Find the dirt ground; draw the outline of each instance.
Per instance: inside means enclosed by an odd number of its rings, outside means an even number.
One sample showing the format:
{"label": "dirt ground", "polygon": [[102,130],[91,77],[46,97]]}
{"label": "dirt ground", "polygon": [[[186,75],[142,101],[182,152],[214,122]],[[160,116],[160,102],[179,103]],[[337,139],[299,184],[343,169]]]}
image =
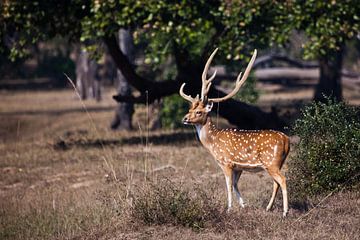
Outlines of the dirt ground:
{"label": "dirt ground", "polygon": [[[213,159],[196,139],[195,131],[192,127],[177,131],[165,130],[148,132],[144,121],[139,118],[134,121],[135,130],[131,132],[120,131],[116,132],[110,130],[109,126],[115,104],[111,99],[112,92],[108,88],[101,103],[90,100],[80,103],[72,89],[52,91],[1,91],[0,107],[0,239],[202,239],[356,239],[360,239],[360,192],[341,192],[325,198],[321,205],[307,212],[291,205],[289,217],[283,220],[281,194],[278,194],[274,210],[270,212],[264,211],[272,192],[272,182],[265,172],[255,173],[244,173],[240,180],[240,190],[246,202],[246,206],[243,210],[236,206],[229,214],[225,210],[226,198],[224,177]],[[170,223],[166,224],[146,224],[131,217],[132,202],[141,189],[165,179],[191,189],[202,188],[208,196],[212,195],[220,206],[221,219],[218,224],[195,229]],[[277,85],[260,85],[263,92],[258,104],[267,110],[273,104],[290,122],[299,106],[311,98],[312,92],[308,89],[296,89],[284,91]],[[345,96],[351,104],[360,104],[358,93],[346,91]],[[84,103],[88,112],[82,108]]]}

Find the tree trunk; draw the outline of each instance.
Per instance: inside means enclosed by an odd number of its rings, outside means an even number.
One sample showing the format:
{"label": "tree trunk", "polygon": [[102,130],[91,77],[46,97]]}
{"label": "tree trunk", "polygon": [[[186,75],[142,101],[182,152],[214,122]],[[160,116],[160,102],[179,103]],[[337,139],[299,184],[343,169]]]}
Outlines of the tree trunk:
{"label": "tree trunk", "polygon": [[319,82],[315,90],[314,100],[319,101],[325,101],[327,97],[331,97],[341,102],[342,98],[341,74],[342,69],[343,51],[342,47],[340,50],[319,58],[319,62],[320,68],[320,77]]}
{"label": "tree trunk", "polygon": [[90,83],[90,87],[91,95],[97,102],[101,101],[101,85],[100,78],[98,78],[97,74],[98,68],[98,64],[95,60],[89,59],[88,64],[89,68],[88,75],[88,80]]}
{"label": "tree trunk", "polygon": [[88,67],[88,55],[86,51],[80,50],[80,52],[76,61],[76,84],[77,90],[79,93],[82,99],[84,100],[88,98],[88,90],[89,88],[87,78],[89,65]]}
{"label": "tree trunk", "polygon": [[161,128],[162,127],[161,120],[161,116],[160,112],[162,107],[162,101],[160,100],[156,100],[156,101],[149,105],[149,129],[152,130],[156,130]]}
{"label": "tree trunk", "polygon": [[96,79],[96,74],[98,65],[95,60],[90,59],[89,54],[84,50],[81,49],[76,61],[76,86],[82,99],[84,100],[92,97],[99,101],[101,100],[101,87],[99,79]]}
{"label": "tree trunk", "polygon": [[[112,129],[124,130],[128,130],[132,129],[132,116],[134,111],[134,107],[133,103],[123,102],[119,102],[116,108],[114,118],[111,124]],[[133,62],[133,50],[134,52],[133,40],[129,30],[120,29],[118,34],[119,38],[119,44],[121,50],[131,63]],[[117,95],[122,96],[131,96],[131,90],[130,86],[121,71],[117,69],[117,80],[118,82]]]}

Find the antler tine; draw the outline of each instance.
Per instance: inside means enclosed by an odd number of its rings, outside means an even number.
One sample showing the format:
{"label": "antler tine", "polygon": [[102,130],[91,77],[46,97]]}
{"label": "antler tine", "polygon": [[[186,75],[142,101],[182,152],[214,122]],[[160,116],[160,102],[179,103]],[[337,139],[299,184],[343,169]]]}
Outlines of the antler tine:
{"label": "antler tine", "polygon": [[204,102],[206,102],[206,97],[211,85],[211,81],[215,78],[217,72],[215,71],[211,77],[207,80],[206,78],[207,76],[208,70],[213,59],[218,50],[218,48],[216,48],[210,56],[205,65],[202,75],[202,85],[201,96],[201,100]]}
{"label": "antler tine", "polygon": [[185,85],[187,84],[183,83],[179,91],[179,94],[186,100],[192,103],[195,101],[196,101],[200,98],[199,97],[197,94],[196,98],[194,98],[189,95],[184,94],[183,90]]}
{"label": "antler tine", "polygon": [[234,96],[240,89],[246,80],[250,72],[257,55],[257,50],[255,49],[251,59],[245,71],[243,76],[241,78],[242,72],[240,72],[238,76],[235,84],[235,88],[227,95],[221,98],[216,98],[208,99],[208,101],[217,102],[221,102],[226,100]]}

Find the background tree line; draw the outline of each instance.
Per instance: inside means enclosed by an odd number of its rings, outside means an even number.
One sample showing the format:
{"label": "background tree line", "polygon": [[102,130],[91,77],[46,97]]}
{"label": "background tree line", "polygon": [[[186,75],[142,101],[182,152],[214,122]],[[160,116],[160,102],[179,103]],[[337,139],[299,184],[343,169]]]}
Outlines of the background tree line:
{"label": "background tree line", "polygon": [[[48,1],[14,1],[4,0],[0,6],[0,53],[14,60],[25,57],[29,48],[39,41],[47,41],[59,36],[66,38],[70,42],[83,44],[93,57],[99,57],[106,48],[118,69],[126,80],[124,85],[128,84],[140,94],[134,95],[129,91],[118,90],[119,94],[114,97],[119,103],[150,103],[177,92],[181,83],[185,82],[187,87],[186,91],[194,95],[200,90],[200,74],[210,51],[217,47],[222,50],[216,61],[228,65],[235,62],[239,66],[244,66],[254,48],[265,49],[272,47],[280,47],[286,49],[293,33],[302,33],[307,40],[301,48],[302,57],[319,61],[320,77],[313,99],[323,101],[325,96],[333,96],[338,100],[342,100],[341,72],[345,47],[352,41],[359,45],[360,7],[356,0],[336,1],[320,1],[316,0],[304,1],[215,1],[196,0],[182,1],[140,1],[135,0],[87,1],[78,0]],[[222,104],[219,114],[231,123],[244,128],[282,128],[282,123],[274,113],[265,112],[255,106],[236,100],[230,100]],[[136,46],[143,46],[145,56],[144,63],[150,66],[151,71],[141,73],[134,63],[126,49],[120,47],[119,29],[128,30]],[[210,96],[221,96],[225,94],[221,88],[214,86],[210,92]],[[234,115],[234,110],[240,114]]]}

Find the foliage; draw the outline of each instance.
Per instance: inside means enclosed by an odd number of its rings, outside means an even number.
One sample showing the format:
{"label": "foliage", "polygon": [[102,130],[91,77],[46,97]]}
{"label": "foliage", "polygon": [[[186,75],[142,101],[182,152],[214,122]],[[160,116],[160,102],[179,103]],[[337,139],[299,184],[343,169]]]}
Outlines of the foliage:
{"label": "foliage", "polygon": [[359,175],[360,169],[360,122],[359,111],[352,107],[347,106],[343,103],[338,103],[328,98],[326,103],[312,103],[303,110],[301,118],[296,121],[292,132],[300,137],[300,141],[297,146],[296,151],[296,155],[289,164],[289,174],[291,177],[291,183],[289,184],[292,189],[293,194],[300,198],[304,198],[308,195],[313,195],[335,190],[339,190],[339,187],[350,186],[355,183],[359,183],[360,179]]}
{"label": "foliage", "polygon": [[172,95],[164,98],[163,101],[163,105],[161,109],[161,119],[162,125],[163,127],[172,129],[179,128],[183,126],[182,121],[182,119],[185,115],[186,114],[189,107],[188,103],[182,99],[179,95],[175,94],[177,95]]}
{"label": "foliage", "polygon": [[294,1],[289,1],[278,6],[284,11],[280,11],[280,15],[276,17],[277,25],[282,29],[271,33],[278,42],[285,42],[293,29],[304,31],[306,36],[308,37],[308,41],[303,46],[305,58],[317,58],[323,56],[330,55],[337,51],[339,51],[346,41],[355,38],[360,29],[360,6],[357,0],[335,1],[337,0],[330,1],[308,0],[310,1],[298,0]]}
{"label": "foliage", "polygon": [[[106,37],[113,36],[121,28],[130,29],[133,33],[135,41],[145,47],[145,54],[144,63],[157,70],[164,68],[164,64],[170,59],[172,65],[176,65],[179,74],[170,80],[178,80],[186,74],[194,74],[198,72],[209,52],[217,46],[222,50],[216,61],[235,60],[247,60],[253,48],[264,48],[275,44],[286,45],[293,30],[304,32],[308,40],[302,47],[306,58],[329,59],[341,50],[348,40],[354,39],[360,30],[360,5],[357,0],[334,1],[302,0],[286,1],[260,0],[246,1],[234,0],[230,1],[210,0],[186,0],[176,1],[154,0],[143,1],[139,0],[132,0],[86,1],[78,0],[55,3],[51,1],[31,1],[23,2],[7,0],[0,4],[0,50],[13,59],[26,55],[26,47],[40,40],[49,40],[58,35],[67,37],[71,40],[80,41],[84,43],[89,51],[97,55],[102,49],[103,44],[98,44]],[[331,73],[321,71],[321,80],[324,76],[331,80]]]}
{"label": "foliage", "polygon": [[35,76],[44,76],[51,77],[53,84],[57,87],[62,87],[66,86],[67,82],[65,79],[63,74],[65,73],[71,77],[69,78],[75,78],[75,63],[65,54],[61,53],[61,51],[54,49],[50,49],[52,50],[47,50],[43,51],[42,55],[35,72]]}
{"label": "foliage", "polygon": [[[249,44],[257,44],[267,42],[262,38],[267,38],[267,34],[259,34],[269,21],[262,21],[262,16],[267,15],[262,11],[271,9],[267,3],[262,1],[252,1],[248,3],[226,3],[214,0],[210,1],[201,0],[181,1],[170,3],[166,1],[125,1],[95,1],[91,8],[92,14],[84,18],[82,27],[84,31],[82,37],[82,41],[93,40],[114,33],[120,28],[132,28],[135,42],[147,44],[145,63],[156,66],[164,62],[168,56],[173,55],[175,50],[181,52],[189,52],[187,61],[192,62],[199,61],[205,47],[209,45],[212,50],[216,45],[220,47],[227,58],[236,60],[247,56],[239,53]],[[94,50],[97,46],[89,46],[89,50]],[[231,12],[234,8],[238,12]],[[238,29],[241,24],[241,31]]]}
{"label": "foliage", "polygon": [[33,1],[2,1],[0,4],[0,52],[4,52],[12,60],[19,58],[24,57],[28,54],[27,47],[37,42],[42,41],[50,40],[58,36],[68,37],[72,41],[79,39],[82,31],[81,24],[81,19],[85,16],[89,14],[89,10],[90,0],[84,0],[63,1],[59,2],[53,1],[45,1],[35,0]]}
{"label": "foliage", "polygon": [[45,1],[4,1],[0,6],[1,49],[7,48],[12,59],[23,55],[27,45],[37,41],[50,39],[58,35],[70,37],[72,39],[94,44],[90,48],[98,48],[97,40],[115,33],[121,28],[132,28],[136,42],[144,42],[148,45],[146,62],[157,64],[165,60],[165,56],[172,54],[173,45],[190,52],[190,56],[197,58],[201,55],[203,48],[209,43],[222,49],[228,59],[237,59],[244,58],[244,48],[250,45],[262,48],[272,43],[285,43],[294,29],[304,31],[308,37],[308,41],[304,46],[305,56],[312,57],[336,50],[348,40],[354,38],[360,29],[360,7],[356,0],[336,1],[303,0],[289,1],[247,1],[187,0],[172,2],[163,0],[159,1],[152,0],[146,1],[137,0],[85,1],[76,0],[58,3]]}
{"label": "foliage", "polygon": [[202,189],[195,189],[198,191],[191,192],[183,187],[183,186],[167,180],[154,183],[142,190],[138,196],[135,196],[132,210],[132,216],[136,219],[148,224],[167,224],[180,225],[197,229],[203,228],[206,222],[210,220],[213,220],[219,217],[219,206],[215,202],[212,196],[208,195]]}
{"label": "foliage", "polygon": [[[278,16],[278,3],[270,4],[270,1],[220,1],[214,0],[208,1],[202,0],[180,1],[172,3],[167,1],[113,0],[109,1],[74,1],[56,4],[52,2],[34,1],[23,4],[7,0],[1,7],[3,22],[1,31],[3,35],[1,39],[11,39],[10,50],[12,57],[21,56],[26,46],[39,40],[51,39],[56,35],[68,36],[72,39],[76,39],[88,44],[89,50],[96,50],[99,46],[98,41],[117,32],[121,28],[129,28],[133,30],[135,41],[147,43],[147,63],[157,64],[165,60],[167,56],[173,54],[173,47],[178,47],[180,51],[188,51],[192,59],[188,61],[198,60],[205,46],[211,43],[210,47],[219,46],[225,54],[228,59],[238,59],[247,57],[239,53],[248,45],[266,46],[270,35],[266,33],[274,23],[274,16]],[[15,37],[10,33],[16,33]]]}

